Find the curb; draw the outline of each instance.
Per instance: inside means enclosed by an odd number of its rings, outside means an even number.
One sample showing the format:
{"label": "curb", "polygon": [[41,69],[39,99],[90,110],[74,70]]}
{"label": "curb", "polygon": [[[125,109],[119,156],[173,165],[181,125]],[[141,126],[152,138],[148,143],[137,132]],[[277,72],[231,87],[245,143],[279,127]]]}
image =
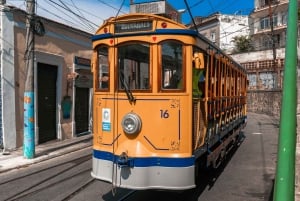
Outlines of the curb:
{"label": "curb", "polygon": [[22,168],[34,164],[51,159],[67,154],[83,149],[88,148],[92,146],[92,134],[88,135],[62,141],[51,142],[41,145],[37,145],[36,150],[36,154],[35,158],[31,159],[26,159],[22,154],[22,148],[12,152],[7,155],[7,153],[0,156],[0,174],[6,172],[16,169]]}

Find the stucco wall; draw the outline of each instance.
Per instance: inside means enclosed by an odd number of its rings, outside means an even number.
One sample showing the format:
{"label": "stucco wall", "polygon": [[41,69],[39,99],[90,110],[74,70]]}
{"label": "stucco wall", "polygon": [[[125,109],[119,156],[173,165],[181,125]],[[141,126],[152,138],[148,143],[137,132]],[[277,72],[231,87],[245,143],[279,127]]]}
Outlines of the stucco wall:
{"label": "stucco wall", "polygon": [[1,124],[0,128],[3,135],[3,141],[4,149],[16,148],[16,133],[15,126],[16,128],[15,113],[15,76],[14,59],[15,55],[14,48],[13,44],[15,39],[12,33],[13,31],[13,16],[10,9],[0,5],[1,32],[0,36],[1,44],[1,90],[1,106],[0,110],[1,116]]}
{"label": "stucco wall", "polygon": [[282,91],[280,90],[257,90],[253,91],[248,91],[247,98],[247,105],[248,111],[254,112],[257,113],[262,113],[274,116],[275,117],[279,117],[280,115],[281,100],[282,96]]}
{"label": "stucco wall", "polygon": [[[74,57],[76,56],[89,59],[91,57],[92,51],[91,34],[86,33],[72,28],[46,19],[42,19],[45,29],[45,36],[35,36],[35,66],[39,62],[57,66],[58,71],[56,85],[57,83],[57,106],[56,110],[57,115],[56,119],[57,123],[57,139],[64,139],[72,137],[72,132],[74,123],[72,119],[63,119],[61,116],[60,107],[61,101],[65,95],[73,95],[73,87],[68,88],[68,94],[66,94],[68,76],[74,69]],[[23,111],[24,100],[23,102],[25,77],[26,73],[24,57],[25,51],[25,42],[26,30],[24,12],[16,10],[13,12],[14,20],[14,28],[13,32],[15,47],[15,55],[14,60],[16,85],[15,89],[16,93],[16,109],[15,116],[17,141],[16,146],[18,147],[22,145],[23,139],[24,118]],[[36,124],[36,136],[38,132],[38,127]],[[36,118],[36,123],[39,121]],[[38,108],[34,111],[37,112]],[[34,90],[36,91],[36,85]]]}

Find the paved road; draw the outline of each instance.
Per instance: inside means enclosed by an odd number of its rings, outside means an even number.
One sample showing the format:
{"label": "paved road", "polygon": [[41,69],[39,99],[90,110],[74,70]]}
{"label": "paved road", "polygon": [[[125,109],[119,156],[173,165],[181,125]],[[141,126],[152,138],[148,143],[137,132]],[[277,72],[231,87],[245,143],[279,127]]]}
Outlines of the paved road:
{"label": "paved road", "polygon": [[277,151],[278,122],[277,122],[270,117],[266,115],[250,114],[248,117],[248,124],[244,131],[244,139],[240,146],[233,155],[231,159],[227,164],[217,179],[211,187],[207,186],[205,191],[200,196],[199,200],[204,201],[215,201],[219,200],[226,201],[257,201],[261,200],[266,201],[272,200],[272,191],[275,174]]}
{"label": "paved road", "polygon": [[275,167],[277,146],[278,124],[270,117],[266,115],[251,114],[248,119],[248,124],[244,131],[244,138],[240,145],[228,158],[225,164],[216,171],[207,172],[203,175],[201,184],[198,188],[190,190],[177,192],[148,190],[146,191],[132,191],[124,189],[116,189],[115,196],[112,195],[112,185],[101,181],[93,180],[90,175],[91,167],[91,148],[87,148],[61,157],[56,158],[24,168],[0,174],[0,200],[38,200],[45,201],[49,200],[96,201],[102,200],[107,201],[123,200],[130,201],[151,201],[156,200],[171,201],[221,201],[271,201],[273,184],[275,172]]}
{"label": "paved road", "polygon": [[244,131],[244,139],[240,145],[228,158],[225,164],[216,172],[210,172],[204,176],[201,185],[196,189],[180,192],[146,191],[141,191],[134,194],[127,200],[134,201],[142,200],[144,201],[157,200],[172,201],[176,200],[185,201],[265,201],[271,201],[273,192],[272,193],[275,175],[277,144],[277,138],[279,130],[277,121],[266,115],[254,114],[250,113],[248,117],[248,124]]}

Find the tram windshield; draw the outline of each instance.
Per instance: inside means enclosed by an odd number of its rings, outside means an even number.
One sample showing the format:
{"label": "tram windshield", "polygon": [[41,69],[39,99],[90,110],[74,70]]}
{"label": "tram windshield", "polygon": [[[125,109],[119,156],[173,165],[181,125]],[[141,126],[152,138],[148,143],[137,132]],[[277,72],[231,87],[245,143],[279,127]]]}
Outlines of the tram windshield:
{"label": "tram windshield", "polygon": [[97,89],[104,90],[108,90],[109,86],[109,73],[108,56],[108,47],[106,46],[99,46],[98,49],[98,61],[99,65],[98,67],[97,86],[96,84]]}
{"label": "tram windshield", "polygon": [[124,45],[118,47],[118,70],[119,76],[118,86],[119,90],[146,90],[150,89],[149,80],[149,74],[150,48],[148,44],[140,43],[133,43]]}
{"label": "tram windshield", "polygon": [[182,63],[183,65],[182,58],[182,44],[175,41],[166,41],[161,44],[162,54],[162,88],[165,89],[183,89],[183,68]]}

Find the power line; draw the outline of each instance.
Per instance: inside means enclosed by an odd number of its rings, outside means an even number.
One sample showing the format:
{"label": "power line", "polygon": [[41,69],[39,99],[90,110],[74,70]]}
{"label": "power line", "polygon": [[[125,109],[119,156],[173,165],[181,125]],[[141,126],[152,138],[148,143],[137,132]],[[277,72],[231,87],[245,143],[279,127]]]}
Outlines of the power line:
{"label": "power line", "polygon": [[[64,6],[66,10],[73,14],[75,17],[80,18],[78,19],[88,27],[92,28],[93,30],[93,27],[91,25],[92,22],[91,22],[85,18],[80,15],[79,15],[76,13],[71,9],[61,0],[58,1]],[[96,26],[95,23],[94,25]]]}
{"label": "power line", "polygon": [[61,0],[59,0],[64,6],[61,5],[57,3],[52,0],[47,0],[58,6],[71,13],[80,19],[86,20],[85,21],[90,23],[96,26],[99,26],[95,24],[87,19],[84,18],[77,14],[67,7],[65,5]]}
{"label": "power line", "polygon": [[[38,8],[45,11],[46,12],[47,12],[55,17],[59,18],[60,20],[61,18],[62,17],[58,15],[40,6],[38,6]],[[64,18],[63,21],[72,26],[73,24],[74,27],[78,26],[78,24],[73,22],[74,21],[70,21]],[[90,29],[89,31],[91,31]],[[92,31],[94,31],[93,29]]]}
{"label": "power line", "polygon": [[[101,0],[98,0],[99,2],[115,10],[119,13],[120,12],[124,14],[127,14],[124,12],[120,10],[122,9],[119,9]],[[121,4],[124,4],[124,0],[123,3]]]}
{"label": "power line", "polygon": [[59,19],[68,23],[69,24],[73,25],[75,27],[79,25],[77,24],[83,25],[81,26],[85,27],[85,24],[84,24],[71,16],[54,5],[52,5],[48,2],[47,2],[49,5],[55,8],[63,14],[72,20],[73,21],[68,20],[66,17],[62,17],[62,15],[56,15],[55,13],[51,12],[44,8],[43,10],[45,10],[47,12],[52,14]]}
{"label": "power line", "polygon": [[[251,27],[249,26],[252,26],[256,23],[258,22],[263,18],[269,17],[269,14],[266,15],[259,18],[255,21],[254,21],[246,27],[244,27],[234,32],[231,32],[229,35],[239,32],[240,32],[244,29],[247,29]],[[278,5],[277,3],[273,11],[276,11],[277,7],[278,9]],[[261,34],[268,35],[264,33],[263,33]],[[222,36],[221,38],[223,38]]]}
{"label": "power line", "polygon": [[196,22],[195,24],[194,18],[192,14],[189,6],[186,0],[184,0],[184,2],[188,11],[189,14],[192,20],[193,24],[195,28],[196,29],[197,29]]}
{"label": "power line", "polygon": [[118,10],[116,14],[116,16],[118,16],[125,2],[125,0],[123,0],[122,4],[121,4],[119,9]]}
{"label": "power line", "polygon": [[190,10],[191,9],[195,7],[204,2],[204,0],[199,0],[199,1],[190,6]]}

